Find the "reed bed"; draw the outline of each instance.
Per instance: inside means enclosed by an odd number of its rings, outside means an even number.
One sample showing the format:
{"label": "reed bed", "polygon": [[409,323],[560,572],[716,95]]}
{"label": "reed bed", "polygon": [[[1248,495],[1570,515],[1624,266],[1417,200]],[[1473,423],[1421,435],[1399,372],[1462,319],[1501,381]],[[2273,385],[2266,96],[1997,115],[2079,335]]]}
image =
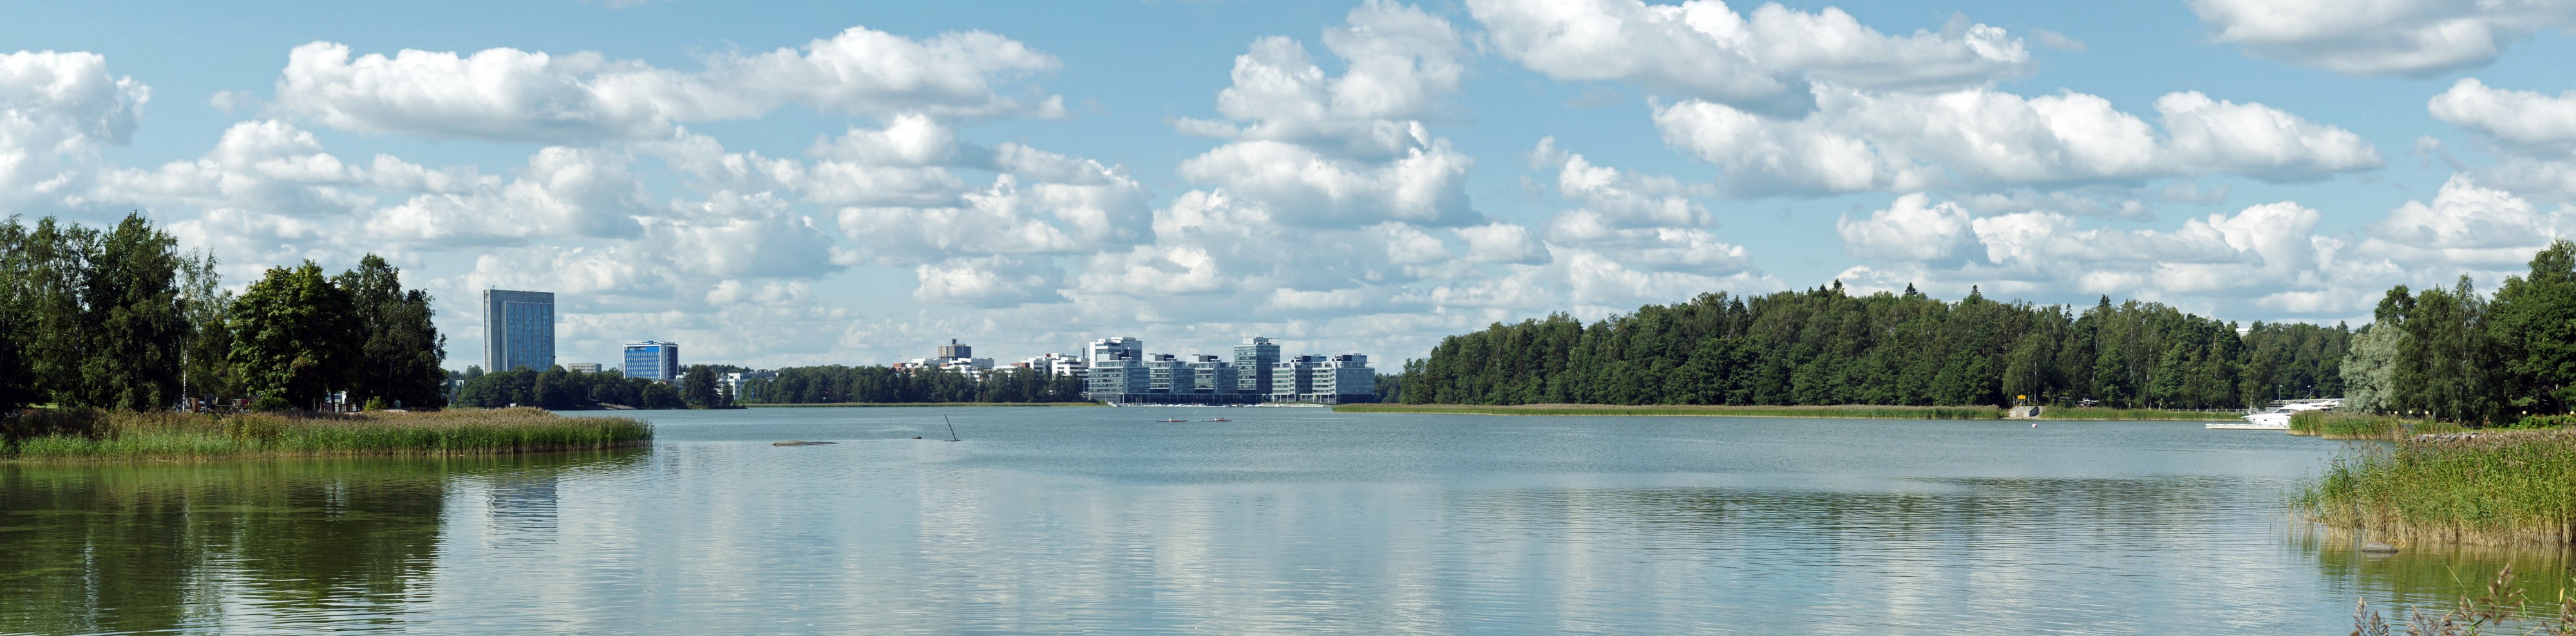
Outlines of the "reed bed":
{"label": "reed bed", "polygon": [[1734,406],[1700,405],[1592,405],[1567,404],[1495,405],[1346,404],[1333,407],[1336,412],[1387,413],[1425,413],[1503,415],[1653,416],[1709,416],[1754,417],[1913,419],[2000,419],[2003,409],[1977,406],[1956,407],[1870,406]]}
{"label": "reed bed", "polygon": [[2576,545],[2576,429],[2494,430],[2428,439],[2406,438],[2391,446],[2356,444],[2334,461],[2323,477],[2294,496],[2293,507],[2311,518],[2335,527],[2359,530],[2388,543],[2451,542],[2486,545],[2544,544]]}
{"label": "reed bed", "polygon": [[2131,421],[2222,421],[2239,419],[2242,415],[2232,412],[2188,411],[2157,409],[2133,409],[2098,407],[2047,407],[2042,410],[2040,419],[2051,420],[2108,420]]}
{"label": "reed bed", "polygon": [[2319,411],[2308,411],[2295,414],[2291,417],[2289,434],[2330,439],[2391,441],[2419,434],[2452,433],[2468,430],[2454,424],[2430,420],[2378,414]]}
{"label": "reed bed", "polygon": [[600,449],[649,444],[653,435],[650,425],[624,417],[567,417],[537,408],[456,409],[434,412],[380,412],[357,414],[250,413],[225,415],[164,412],[35,411],[12,418],[5,444],[0,444],[0,460],[41,461],[192,459],[271,456],[364,455],[462,455]]}

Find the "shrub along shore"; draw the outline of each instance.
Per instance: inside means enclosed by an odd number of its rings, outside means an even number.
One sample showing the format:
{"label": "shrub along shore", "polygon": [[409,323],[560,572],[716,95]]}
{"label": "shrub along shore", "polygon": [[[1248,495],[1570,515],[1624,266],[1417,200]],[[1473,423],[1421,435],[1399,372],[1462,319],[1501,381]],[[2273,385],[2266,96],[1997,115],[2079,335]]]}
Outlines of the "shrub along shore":
{"label": "shrub along shore", "polygon": [[347,455],[463,455],[603,449],[647,445],[654,435],[650,424],[624,417],[568,417],[533,408],[477,410],[455,409],[433,412],[386,411],[350,414],[263,412],[231,414],[34,409],[0,422],[6,441],[0,441],[0,461],[167,460],[214,459],[249,457]]}
{"label": "shrub along shore", "polygon": [[[1335,412],[1507,415],[1642,416],[1693,416],[1971,420],[2004,418],[2005,409],[1985,406],[1882,406],[1860,405],[1804,406],[1645,405],[1547,404],[1525,405],[1346,404],[1334,407]],[[2224,414],[2138,409],[2047,409],[2041,419],[2086,420],[2194,420],[2227,419]]]}
{"label": "shrub along shore", "polygon": [[2332,465],[2321,480],[2299,493],[2292,504],[2309,518],[2337,527],[2368,532],[2374,539],[2394,544],[2427,541],[2496,545],[2527,544],[2576,545],[2576,474],[2576,427],[2536,430],[2488,430],[2462,434],[2404,438],[2389,446],[2359,445]]}
{"label": "shrub along shore", "polygon": [[2467,430],[2457,425],[2439,421],[2380,414],[2309,411],[2294,415],[2291,419],[2289,433],[2293,435],[2320,437],[2324,439],[2393,441],[2420,434],[2451,433]]}

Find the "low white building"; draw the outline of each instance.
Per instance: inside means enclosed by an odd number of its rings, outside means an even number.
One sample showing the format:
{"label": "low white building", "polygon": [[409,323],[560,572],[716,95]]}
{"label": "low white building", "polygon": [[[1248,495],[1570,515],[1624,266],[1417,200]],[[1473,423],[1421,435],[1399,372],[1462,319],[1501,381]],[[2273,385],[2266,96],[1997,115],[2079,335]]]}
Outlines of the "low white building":
{"label": "low white building", "polygon": [[994,359],[972,357],[971,346],[961,344],[952,339],[950,343],[938,347],[936,356],[916,359],[891,365],[897,372],[909,374],[927,370],[935,370],[961,373],[973,379],[981,379],[983,375],[995,368]]}
{"label": "low white building", "polygon": [[1059,353],[1048,353],[1043,355],[1026,359],[1012,366],[1038,372],[1049,376],[1082,379],[1087,377],[1089,364],[1082,356]]}
{"label": "low white building", "polygon": [[730,393],[734,402],[739,403],[757,401],[759,386],[764,383],[758,381],[777,379],[777,372],[737,372],[725,374],[718,379],[719,384]]}

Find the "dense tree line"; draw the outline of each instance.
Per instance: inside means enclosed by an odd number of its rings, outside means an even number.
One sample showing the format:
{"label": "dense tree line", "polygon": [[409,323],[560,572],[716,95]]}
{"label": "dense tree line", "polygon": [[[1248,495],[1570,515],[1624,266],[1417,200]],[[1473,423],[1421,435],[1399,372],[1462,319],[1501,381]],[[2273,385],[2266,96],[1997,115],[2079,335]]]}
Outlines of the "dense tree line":
{"label": "dense tree line", "polygon": [[171,409],[189,395],[220,400],[255,397],[264,408],[311,407],[330,391],[349,391],[352,400],[426,408],[443,407],[443,337],[436,333],[428,294],[402,288],[397,270],[370,253],[357,268],[328,279],[314,263],[272,268],[238,297],[223,289],[211,254],[179,254],[176,240],[135,213],[103,231],[45,218],[30,226],[13,217],[0,225],[0,411],[36,404],[140,410]]}
{"label": "dense tree line", "polygon": [[1426,359],[1410,360],[1394,385],[1406,403],[1493,404],[1561,403],[1648,404],[1824,405],[1834,404],[1959,405],[2007,404],[2024,395],[2037,404],[2077,404],[2089,399],[2113,407],[2234,408],[2278,399],[2333,396],[2343,392],[2342,362],[2353,333],[2346,327],[2256,323],[2246,329],[2156,303],[2101,301],[2088,309],[1991,301],[1974,291],[1957,303],[1931,299],[1909,286],[1905,292],[1851,295],[1837,282],[1829,287],[1748,297],[1709,293],[1684,304],[1648,306],[1586,325],[1563,313],[1444,339]]}
{"label": "dense tree line", "polygon": [[980,380],[951,372],[902,373],[885,366],[827,366],[778,368],[776,380],[760,380],[752,392],[759,403],[788,404],[811,403],[898,403],[977,402],[995,403],[1087,401],[1084,383],[1080,379],[1048,375],[1023,369],[1006,369],[984,374]]}
{"label": "dense tree line", "polygon": [[2341,373],[2352,379],[2346,409],[2426,415],[2440,419],[2473,424],[2509,423],[2527,415],[2564,414],[2576,400],[2576,243],[2560,240],[2533,256],[2526,275],[2508,277],[2491,298],[2480,294],[2466,275],[2448,288],[2436,287],[2415,291],[2401,285],[2388,291],[2376,307],[2373,323],[2356,336]]}
{"label": "dense tree line", "polygon": [[[541,372],[524,368],[496,373],[485,373],[478,367],[469,367],[455,396],[456,405],[476,407],[534,406],[557,410],[586,409],[614,405],[640,409],[674,409],[692,406],[676,386],[644,378],[630,378],[611,373],[571,373],[558,365]],[[694,404],[700,406],[723,406],[719,402]]]}

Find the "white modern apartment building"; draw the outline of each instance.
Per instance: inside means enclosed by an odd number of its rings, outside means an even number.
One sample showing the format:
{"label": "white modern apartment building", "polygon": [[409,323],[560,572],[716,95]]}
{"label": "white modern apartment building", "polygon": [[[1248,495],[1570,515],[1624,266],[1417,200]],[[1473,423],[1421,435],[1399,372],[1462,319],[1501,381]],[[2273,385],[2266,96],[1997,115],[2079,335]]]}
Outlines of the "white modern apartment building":
{"label": "white modern apartment building", "polygon": [[1301,355],[1279,362],[1272,370],[1273,390],[1268,399],[1275,402],[1307,402],[1327,404],[1372,403],[1377,400],[1375,370],[1367,366],[1367,356],[1356,354],[1327,355]]}
{"label": "white modern apartment building", "polygon": [[953,339],[950,343],[938,346],[935,357],[913,359],[907,362],[896,363],[892,366],[896,371],[907,374],[927,370],[935,370],[961,373],[978,380],[986,373],[994,369],[995,365],[993,358],[977,358],[972,356],[972,348]]}
{"label": "white modern apartment building", "polygon": [[1059,353],[1049,353],[1026,359],[1013,365],[1017,368],[1026,369],[1053,377],[1086,378],[1089,367],[1088,361],[1082,356]]}
{"label": "white modern apartment building", "polygon": [[1321,402],[1329,404],[1375,402],[1375,373],[1364,355],[1306,355],[1282,361],[1278,345],[1263,337],[1245,338],[1236,345],[1232,356],[1155,354],[1144,353],[1142,340],[1117,336],[1094,341],[1089,347],[1087,390],[1091,399],[1113,403],[1237,404],[1267,401]]}
{"label": "white modern apartment building", "polygon": [[762,380],[775,380],[779,374],[775,372],[737,372],[724,374],[717,380],[730,394],[735,403],[753,402],[759,399],[759,387],[763,384]]}

